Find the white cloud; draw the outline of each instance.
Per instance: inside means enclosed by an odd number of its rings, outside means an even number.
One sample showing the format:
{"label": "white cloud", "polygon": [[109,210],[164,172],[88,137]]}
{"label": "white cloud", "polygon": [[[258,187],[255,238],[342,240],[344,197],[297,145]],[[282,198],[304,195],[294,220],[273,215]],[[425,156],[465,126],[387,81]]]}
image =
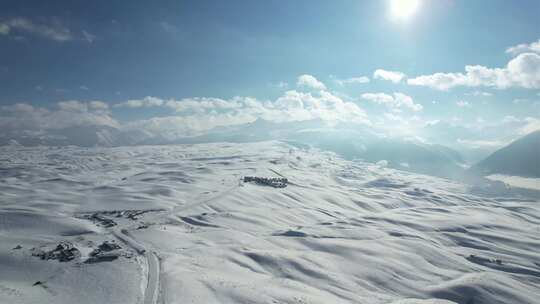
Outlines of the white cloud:
{"label": "white cloud", "polygon": [[168,22],[164,21],[163,21],[159,23],[160,27],[166,32],[168,33],[175,34],[179,33],[179,28],[176,26]]}
{"label": "white cloud", "polygon": [[512,103],[517,104],[528,102],[529,100],[525,98],[516,98],[512,100]]}
{"label": "white cloud", "polygon": [[128,100],[124,102],[117,104],[114,105],[114,107],[126,107],[131,108],[152,107],[158,107],[163,105],[164,101],[161,99],[149,96],[139,100]]}
{"label": "white cloud", "polygon": [[388,165],[388,161],[386,160],[381,160],[377,162],[376,161],[376,165],[377,165],[381,167],[387,167]]}
{"label": "white cloud", "polygon": [[3,35],[8,35],[10,31],[10,27],[6,24],[2,23],[0,23],[0,34]]}
{"label": "white cloud", "polygon": [[493,96],[493,94],[488,92],[478,91],[472,91],[474,92],[466,93],[464,94],[467,96],[484,97],[489,97]]}
{"label": "white cloud", "polygon": [[254,102],[259,102],[254,99],[248,97],[245,99],[240,97],[235,97],[230,100],[226,100],[218,98],[208,98],[204,97],[202,98],[189,98],[178,100],[172,100],[164,101],[163,105],[169,108],[173,109],[177,112],[204,112],[208,110],[221,110],[241,108],[246,105],[246,99],[250,100]]}
{"label": "white cloud", "polygon": [[423,106],[419,104],[415,104],[412,98],[402,93],[394,93],[394,99],[397,106],[400,107],[402,106],[407,107],[414,111],[421,111],[423,108]]}
{"label": "white cloud", "polygon": [[510,115],[506,116],[505,116],[502,121],[504,123],[514,122],[518,122],[521,121],[514,116]]}
{"label": "white cloud", "polygon": [[437,73],[429,75],[425,75],[410,79],[406,82],[410,85],[430,87],[439,90],[447,90],[457,86],[480,87],[478,86],[492,87],[503,89],[513,87],[518,87],[532,89],[540,89],[540,55],[533,53],[522,53],[508,62],[506,68],[489,68],[478,65],[473,66],[469,65],[465,67],[465,73]]}
{"label": "white cloud", "polygon": [[360,96],[364,99],[380,104],[384,104],[391,108],[396,108],[405,107],[410,109],[414,111],[420,111],[424,108],[422,105],[414,103],[413,99],[409,96],[402,93],[393,93],[394,96],[383,93],[365,93]]}
{"label": "white cloud", "polygon": [[530,43],[531,44],[521,44],[507,48],[506,52],[515,56],[521,53],[529,52],[533,52],[540,53],[540,38],[538,41]]}
{"label": "white cloud", "polygon": [[466,101],[460,100],[456,102],[456,105],[459,107],[468,107],[472,106]]}
{"label": "white cloud", "polygon": [[384,113],[383,115],[387,120],[394,121],[402,122],[405,120],[400,116],[396,115],[392,113]]}
{"label": "white cloud", "polygon": [[108,104],[101,101],[93,101],[89,102],[89,108],[96,110],[108,110],[109,108]]}
{"label": "white cloud", "polygon": [[418,133],[422,134],[431,141],[443,144],[455,143],[464,149],[479,148],[486,149],[492,151],[496,148],[503,146],[529,133],[540,129],[540,118],[526,117],[522,118],[513,116],[506,116],[490,121],[478,122],[478,118],[465,120],[461,118],[430,122],[425,124],[425,127]]}
{"label": "white cloud", "polygon": [[96,37],[96,35],[94,35],[84,30],[83,29],[82,34],[83,39],[89,43],[93,43],[95,41]]}
{"label": "white cloud", "polygon": [[13,18],[6,21],[0,22],[0,32],[6,35],[14,31],[19,31],[28,33],[40,36],[49,39],[62,42],[63,41],[73,40],[73,36],[70,30],[62,25],[56,20],[49,24],[38,24],[28,19],[24,18]]}
{"label": "white cloud", "polygon": [[89,103],[77,101],[66,101],[57,103],[57,108],[53,109],[49,109],[41,107],[35,107],[29,104],[21,103],[1,107],[0,116],[0,127],[4,132],[9,133],[42,132],[78,126],[100,126],[119,127],[120,125],[116,120],[112,118],[108,112],[103,110],[103,106],[96,108],[97,103]]}
{"label": "white cloud", "polygon": [[317,90],[326,90],[326,86],[321,82],[311,75],[310,75],[305,74],[298,77],[297,84],[298,87],[304,87],[311,88]]}
{"label": "white cloud", "polygon": [[426,86],[440,90],[447,90],[452,87],[456,86],[463,81],[463,75],[461,74],[458,75],[450,73],[446,74],[441,73],[437,73],[430,75],[425,75],[410,79],[406,81],[410,85],[422,86]]}
{"label": "white cloud", "polygon": [[89,110],[88,109],[88,105],[86,103],[74,100],[70,101],[66,101],[58,102],[57,104],[60,109],[64,111],[80,111],[80,112]]}
{"label": "white cloud", "polygon": [[394,71],[390,71],[379,69],[378,69],[374,72],[373,77],[376,79],[381,79],[393,82],[394,83],[398,83],[406,77],[407,76],[403,73]]}
{"label": "white cloud", "polygon": [[364,76],[358,76],[360,77],[355,77],[344,79],[342,79],[334,78],[334,80],[338,85],[343,86],[351,84],[362,84],[369,83],[370,81],[370,79],[368,77]]}
{"label": "white cloud", "polygon": [[270,86],[273,87],[280,89],[284,89],[288,88],[289,84],[287,82],[281,81],[277,83],[271,83]]}
{"label": "white cloud", "polygon": [[365,93],[360,96],[364,99],[380,104],[389,104],[393,103],[394,99],[392,96],[384,93]]}
{"label": "white cloud", "polygon": [[531,117],[528,117],[522,120],[526,124],[517,131],[521,135],[525,135],[535,131],[540,130],[540,119]]}
{"label": "white cloud", "polygon": [[109,108],[107,103],[101,101],[97,101],[83,102],[75,100],[67,101],[57,102],[57,106],[60,110],[68,112],[106,112]]}
{"label": "white cloud", "polygon": [[457,141],[459,144],[467,146],[470,148],[495,148],[503,146],[508,143],[506,141],[498,140],[476,140],[464,139],[458,138]]}
{"label": "white cloud", "polygon": [[302,121],[306,120],[319,119],[330,122],[342,121],[366,124],[370,124],[366,114],[362,109],[352,102],[346,102],[339,97],[325,91],[320,91],[316,93],[308,93],[291,90],[286,92],[274,101],[261,101],[251,97],[235,97],[228,100],[204,97],[200,98],[190,98],[179,100],[162,100],[161,106],[175,110],[176,115],[172,116],[158,117],[132,122],[125,126],[129,129],[144,130],[149,133],[170,138],[201,134],[208,130],[216,127],[242,124],[254,121],[259,118],[275,122]]}

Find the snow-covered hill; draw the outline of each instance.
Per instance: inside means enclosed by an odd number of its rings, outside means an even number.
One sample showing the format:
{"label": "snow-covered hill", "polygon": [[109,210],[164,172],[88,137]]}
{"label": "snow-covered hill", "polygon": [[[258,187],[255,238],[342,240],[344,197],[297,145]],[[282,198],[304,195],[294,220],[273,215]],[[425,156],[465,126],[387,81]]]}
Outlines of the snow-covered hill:
{"label": "snow-covered hill", "polygon": [[501,174],[514,176],[533,177],[540,178],[540,129],[527,135],[496,151],[484,160],[477,164],[473,169],[485,175],[492,174]]}
{"label": "snow-covered hill", "polygon": [[[61,148],[6,146],[0,148],[0,303],[424,303],[537,303],[540,293],[540,208],[538,196],[530,198],[509,193],[503,196],[479,196],[474,188],[453,181],[391,169],[368,163],[345,160],[332,153],[299,148],[279,141],[236,144],[209,144],[107,148]],[[288,187],[276,188],[241,180],[245,176],[288,178]]]}
{"label": "snow-covered hill", "polygon": [[391,167],[414,172],[446,177],[461,177],[464,172],[463,167],[464,161],[459,152],[442,145],[424,143],[413,139],[405,139],[398,136],[390,137],[377,133],[373,129],[360,124],[348,123],[339,123],[335,125],[331,125],[320,119],[277,123],[259,118],[253,122],[239,125],[214,128],[203,134],[186,137],[168,137],[161,134],[152,134],[135,129],[128,129],[109,126],[94,126],[72,127],[63,129],[53,130],[43,133],[38,132],[17,134],[0,134],[0,145],[47,146],[111,147],[126,146],[149,145],[192,144],[224,142],[239,143],[275,140],[280,140],[292,142],[334,152],[347,159],[360,159],[374,163],[382,161]]}
{"label": "snow-covered hill", "polygon": [[[461,177],[465,173],[463,167],[464,161],[459,152],[445,146],[425,143],[413,140],[404,139],[400,137],[390,137],[376,133],[373,129],[357,124],[348,124],[342,123],[330,126],[322,120],[313,120],[293,122],[279,123],[259,119],[251,123],[225,128],[217,128],[201,136],[177,139],[172,142],[183,144],[189,143],[228,142],[238,143],[271,140],[285,140],[298,145],[306,145],[328,151],[334,152],[347,159],[359,159],[374,163],[382,161],[390,167],[408,171],[446,177]],[[153,144],[160,143],[155,141],[150,141],[145,143]]]}

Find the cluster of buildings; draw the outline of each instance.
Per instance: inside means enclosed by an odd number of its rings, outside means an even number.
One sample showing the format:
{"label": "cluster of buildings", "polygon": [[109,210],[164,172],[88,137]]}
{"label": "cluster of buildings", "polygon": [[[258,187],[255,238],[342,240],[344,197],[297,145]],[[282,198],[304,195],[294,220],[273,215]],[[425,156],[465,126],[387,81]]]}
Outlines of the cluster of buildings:
{"label": "cluster of buildings", "polygon": [[253,182],[262,185],[270,186],[276,188],[284,188],[286,187],[288,183],[288,179],[286,178],[280,178],[276,177],[272,178],[263,177],[245,176],[243,179],[244,182]]}

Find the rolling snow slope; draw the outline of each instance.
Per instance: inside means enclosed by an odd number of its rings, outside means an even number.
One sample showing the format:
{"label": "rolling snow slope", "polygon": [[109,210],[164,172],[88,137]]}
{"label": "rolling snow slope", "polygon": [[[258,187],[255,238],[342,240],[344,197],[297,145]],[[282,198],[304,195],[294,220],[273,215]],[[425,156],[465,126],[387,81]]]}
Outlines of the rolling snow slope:
{"label": "rolling snow slope", "polygon": [[[366,163],[346,161],[330,153],[299,149],[283,143],[272,141],[247,144],[209,144],[112,148],[48,148],[0,147],[0,303],[389,303],[537,303],[540,296],[540,209],[538,197],[483,197],[473,194],[467,185],[443,179],[385,168]],[[42,260],[31,253],[55,247],[61,241],[73,243],[81,255],[70,261]],[[240,181],[245,175],[267,177],[287,177],[289,186],[279,189]],[[121,246],[115,259],[92,262],[91,255],[104,240]]]}
{"label": "rolling snow slope", "polygon": [[493,174],[500,174],[512,176],[520,176],[525,177],[540,178],[540,130],[528,134],[516,140],[510,144],[496,151],[473,167],[472,170],[480,173],[484,175]]}

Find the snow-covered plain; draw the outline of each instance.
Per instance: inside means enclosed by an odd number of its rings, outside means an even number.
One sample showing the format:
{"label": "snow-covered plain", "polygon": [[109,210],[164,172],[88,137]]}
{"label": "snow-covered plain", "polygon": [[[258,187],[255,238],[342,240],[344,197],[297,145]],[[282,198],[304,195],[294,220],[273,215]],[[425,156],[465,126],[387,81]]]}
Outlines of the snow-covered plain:
{"label": "snow-covered plain", "polygon": [[[538,198],[478,196],[466,185],[434,177],[404,172],[365,163],[346,161],[330,153],[298,149],[279,141],[247,144],[213,144],[111,148],[46,148],[0,147],[0,303],[403,303],[540,303],[540,207]],[[62,241],[72,243],[82,254],[72,261],[42,260],[31,253],[52,248]],[[85,262],[103,240],[120,245],[119,258],[111,261]],[[285,176],[289,181],[288,187],[279,189],[240,181],[247,175],[265,177]]]}
{"label": "snow-covered plain", "polygon": [[520,188],[529,189],[540,191],[540,178],[535,178],[515,176],[511,176],[499,174],[493,174],[485,177],[490,180],[499,181],[505,183],[507,186]]}

